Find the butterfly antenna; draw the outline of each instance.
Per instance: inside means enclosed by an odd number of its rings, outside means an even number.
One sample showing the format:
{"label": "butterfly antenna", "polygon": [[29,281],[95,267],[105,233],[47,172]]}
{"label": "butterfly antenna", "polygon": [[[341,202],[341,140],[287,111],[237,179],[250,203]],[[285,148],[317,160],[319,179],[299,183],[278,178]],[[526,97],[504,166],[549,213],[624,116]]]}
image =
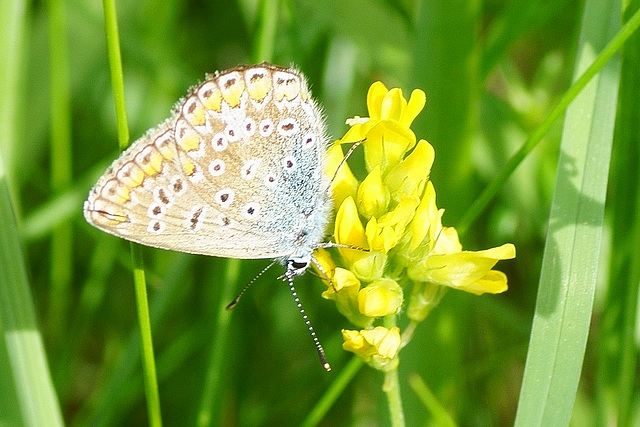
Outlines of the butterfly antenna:
{"label": "butterfly antenna", "polygon": [[252,284],[268,270],[277,262],[273,261],[267,266],[246,285],[245,286],[241,291],[234,299],[233,301],[226,306],[226,309],[229,310],[233,309],[239,302],[241,298]]}
{"label": "butterfly antenna", "polygon": [[331,367],[326,358],[325,352],[306,313],[301,303],[296,290],[294,286],[293,279],[292,275],[285,275],[285,279],[286,279],[288,283],[295,302],[310,333],[314,342],[320,361],[324,370],[328,372],[331,371]]}
{"label": "butterfly antenna", "polygon": [[343,244],[332,242],[325,242],[318,245],[314,246],[314,250],[317,249],[338,248],[347,249],[351,249],[366,252],[370,252],[370,249],[364,248],[359,246],[347,244]]}
{"label": "butterfly antenna", "polygon": [[317,274],[313,271],[310,272],[330,284],[332,288],[336,293],[338,291],[337,290],[333,280],[328,273],[324,268],[324,267],[312,253],[311,258],[312,262],[315,267],[316,267],[320,274]]}
{"label": "butterfly antenna", "polygon": [[362,144],[364,142],[364,138],[363,140],[357,141],[351,146],[340,162],[330,181],[329,189],[330,188],[336,178],[341,168],[347,160],[352,154],[358,146]]}

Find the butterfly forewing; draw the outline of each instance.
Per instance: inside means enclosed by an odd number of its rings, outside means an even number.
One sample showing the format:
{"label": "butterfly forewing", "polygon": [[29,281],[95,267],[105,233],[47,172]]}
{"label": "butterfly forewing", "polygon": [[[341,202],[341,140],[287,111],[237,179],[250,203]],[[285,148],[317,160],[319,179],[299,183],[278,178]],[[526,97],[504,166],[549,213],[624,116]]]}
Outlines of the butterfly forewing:
{"label": "butterfly forewing", "polygon": [[115,161],[91,191],[84,208],[85,217],[92,224],[105,231],[142,244],[179,251],[235,258],[264,258],[287,257],[297,254],[301,246],[305,253],[322,239],[328,213],[327,180],[323,175],[324,155],[327,141],[320,111],[310,96],[305,79],[295,70],[263,64],[258,66],[237,68],[212,76],[194,89],[176,108],[171,118],[139,139]]}

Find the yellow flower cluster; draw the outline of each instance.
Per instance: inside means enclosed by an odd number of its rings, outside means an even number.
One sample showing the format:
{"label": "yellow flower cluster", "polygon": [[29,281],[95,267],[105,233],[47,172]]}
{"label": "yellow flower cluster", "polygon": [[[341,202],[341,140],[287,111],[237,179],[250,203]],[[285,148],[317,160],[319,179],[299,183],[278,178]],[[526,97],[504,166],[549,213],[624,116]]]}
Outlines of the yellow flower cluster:
{"label": "yellow flower cluster", "polygon": [[[355,353],[377,369],[385,370],[395,369],[401,344],[400,331],[397,327],[373,326],[377,318],[398,314],[403,307],[405,286],[412,284],[411,294],[406,312],[412,322],[421,322],[438,302],[447,287],[478,294],[504,292],[508,287],[505,273],[492,270],[497,261],[515,257],[515,246],[509,244],[479,252],[463,251],[455,228],[442,226],[441,220],[444,210],[437,208],[435,190],[429,178],[435,155],[433,147],[425,140],[418,140],[409,126],[426,104],[424,91],[414,89],[408,102],[398,88],[389,90],[379,81],[370,87],[367,99],[369,118],[356,117],[346,122],[352,127],[328,152],[328,175],[335,176],[332,186],[335,204],[338,208],[335,220],[334,234],[343,267],[338,267],[327,250],[318,250],[315,255],[327,280],[327,288],[322,297],[335,301],[339,311],[362,331],[343,330],[344,348]],[[362,141],[367,176],[360,183],[344,161],[342,144]]]}

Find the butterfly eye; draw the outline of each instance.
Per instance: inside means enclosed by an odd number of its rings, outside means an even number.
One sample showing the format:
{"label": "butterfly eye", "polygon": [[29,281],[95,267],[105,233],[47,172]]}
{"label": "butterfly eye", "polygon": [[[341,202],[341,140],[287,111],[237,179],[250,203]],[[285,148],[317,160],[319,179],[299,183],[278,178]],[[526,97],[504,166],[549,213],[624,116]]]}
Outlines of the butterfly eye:
{"label": "butterfly eye", "polygon": [[292,258],[288,260],[289,266],[294,270],[302,270],[306,269],[309,265],[309,260],[305,258]]}

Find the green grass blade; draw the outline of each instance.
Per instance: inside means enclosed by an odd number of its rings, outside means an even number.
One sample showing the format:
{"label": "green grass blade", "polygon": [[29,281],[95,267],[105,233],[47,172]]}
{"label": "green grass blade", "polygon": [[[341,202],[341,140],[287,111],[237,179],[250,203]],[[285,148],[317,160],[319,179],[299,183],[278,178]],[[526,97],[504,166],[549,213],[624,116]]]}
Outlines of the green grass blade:
{"label": "green grass blade", "polygon": [[124,97],[124,82],[121,53],[115,2],[112,0],[103,0],[105,33],[107,45],[107,52],[109,60],[110,74],[113,92],[116,115],[119,147],[122,152],[128,147],[130,138],[126,110],[126,105]]}
{"label": "green grass blade", "polygon": [[452,419],[450,415],[424,381],[418,374],[414,373],[409,376],[408,381],[412,389],[420,399],[421,401],[431,414],[436,424],[436,425],[444,427],[456,427],[456,422]]}
{"label": "green grass blade", "polygon": [[9,182],[13,182],[14,146],[16,134],[17,102],[15,102],[18,96],[20,75],[23,50],[23,42],[25,18],[26,1],[0,0],[0,58],[0,130],[0,153],[4,158],[4,173]]}
{"label": "green grass blade", "polygon": [[17,1],[1,0],[0,5],[0,44],[3,53],[0,57],[0,104],[0,128],[4,129],[0,134],[0,149],[5,157],[5,171],[12,171],[12,158],[10,150],[14,135],[10,131],[15,129],[16,104],[15,100],[17,96],[20,65],[22,50],[24,20],[26,1]]}
{"label": "green grass blade", "polygon": [[538,144],[551,128],[554,123],[562,114],[567,107],[590,81],[593,77],[620,48],[624,43],[637,29],[640,24],[640,13],[636,13],[608,44],[578,78],[574,82],[544,120],[529,137],[525,143],[477,198],[456,226],[460,235],[465,235],[470,226],[479,216],[492,199],[499,189],[503,187],[506,180]]}
{"label": "green grass blade", "polygon": [[[517,426],[546,425],[568,425],[575,399],[590,323],[598,266],[610,156],[616,112],[619,77],[619,57],[614,57],[584,89],[570,106],[566,114],[555,186],[532,333],[516,420]],[[614,2],[587,1],[585,8],[574,76],[579,76],[594,59],[597,53],[620,29],[620,3]]]}
{"label": "green grass blade", "polygon": [[494,21],[488,31],[485,50],[479,68],[479,80],[484,81],[500,60],[504,58],[505,53],[518,38],[523,33],[530,30],[535,21],[536,14],[541,13],[545,6],[545,1],[535,0],[515,0],[510,2],[506,3],[506,8]]}
{"label": "green grass blade", "polygon": [[[618,110],[607,205],[611,215],[607,217],[612,230],[609,256],[611,268],[603,304],[604,309],[597,331],[597,335],[590,340],[596,347],[598,363],[595,367],[595,382],[593,389],[597,405],[594,417],[597,425],[607,425],[614,417],[618,426],[638,425],[637,414],[638,324],[638,301],[640,277],[640,253],[637,248],[640,237],[640,204],[637,199],[640,186],[640,147],[638,143],[638,129],[640,113],[640,74],[640,34],[636,33],[624,46],[622,52],[621,77],[618,104],[625,107]],[[640,0],[627,3],[623,20],[627,19],[637,12]]]}
{"label": "green grass blade", "polygon": [[3,425],[55,426],[63,424],[61,412],[53,385],[40,332],[37,328],[36,318],[15,212],[9,188],[9,174],[13,169],[13,156],[17,138],[17,101],[23,52],[26,2],[18,1],[0,1],[0,44],[2,51],[0,62],[0,146],[0,329],[3,338],[0,360],[5,363],[0,364],[1,385],[11,388],[3,389],[1,410],[14,403],[15,407],[1,414],[0,421]]}
{"label": "green grass blade", "polygon": [[142,249],[139,245],[132,243],[130,245],[133,264],[134,282],[138,318],[141,340],[143,375],[149,420],[150,425],[156,427],[162,426],[162,422],[154,352],[153,346],[147,289],[146,278],[143,262]]}
{"label": "green grass blade", "polygon": [[54,426],[63,425],[62,417],[48,367],[42,338],[38,329],[21,246],[4,167],[1,154],[0,157],[0,229],[0,309],[5,343],[8,353],[11,370],[24,424],[31,426]]}
{"label": "green grass blade", "polygon": [[[52,194],[59,194],[69,188],[72,182],[71,116],[68,60],[67,49],[65,3],[60,0],[50,0],[48,4],[48,16],[49,30],[51,101],[51,172],[50,181]],[[73,255],[72,251],[73,239],[71,223],[65,220],[55,228],[51,237],[51,257],[52,261],[50,269],[50,302],[47,326],[51,330],[52,342],[59,346],[63,341],[62,337],[67,320],[71,299],[70,294],[73,271]]]}
{"label": "green grass blade", "polygon": [[275,36],[277,31],[277,27],[279,15],[280,2],[277,0],[262,0],[261,3],[258,20],[258,25],[252,57],[254,63],[258,63],[264,61],[272,61],[275,48]]}
{"label": "green grass blade", "polygon": [[[147,403],[147,409],[150,425],[157,427],[162,425],[162,421],[154,355],[147,295],[145,273],[143,267],[141,248],[132,242],[131,250],[134,272],[134,283],[142,347],[143,373]],[[103,4],[105,17],[105,28],[113,91],[114,95],[118,128],[118,138],[120,149],[124,150],[129,144],[129,135],[124,96],[124,81],[122,69],[115,2],[111,0],[104,0]]]}
{"label": "green grass blade", "polygon": [[300,425],[304,427],[310,427],[318,425],[332,406],[344,391],[344,390],[353,380],[355,376],[360,370],[364,366],[364,362],[360,358],[353,356],[346,366],[340,372],[310,412],[306,418]]}

